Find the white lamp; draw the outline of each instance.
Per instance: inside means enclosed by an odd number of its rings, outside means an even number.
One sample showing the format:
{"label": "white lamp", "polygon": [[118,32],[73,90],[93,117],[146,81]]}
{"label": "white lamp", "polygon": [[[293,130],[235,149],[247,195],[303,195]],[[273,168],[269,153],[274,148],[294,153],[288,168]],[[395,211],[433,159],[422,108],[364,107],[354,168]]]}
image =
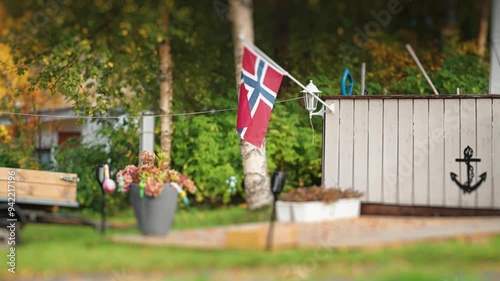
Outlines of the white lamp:
{"label": "white lamp", "polygon": [[319,111],[314,113],[317,107],[318,100],[313,95],[309,94],[312,93],[318,96],[321,92],[313,82],[311,79],[309,83],[306,87],[307,90],[302,90],[301,93],[304,93],[304,99],[305,107],[310,113],[310,118],[314,115],[321,115],[321,117],[324,113],[324,108],[320,109]]}

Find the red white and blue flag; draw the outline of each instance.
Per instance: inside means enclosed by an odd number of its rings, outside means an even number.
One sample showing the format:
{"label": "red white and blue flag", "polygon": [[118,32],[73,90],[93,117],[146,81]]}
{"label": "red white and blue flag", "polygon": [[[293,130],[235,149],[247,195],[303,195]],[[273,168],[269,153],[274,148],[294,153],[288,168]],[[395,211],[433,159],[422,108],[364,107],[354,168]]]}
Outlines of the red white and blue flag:
{"label": "red white and blue flag", "polygon": [[244,46],[242,61],[242,76],[239,93],[237,125],[237,132],[240,137],[246,141],[260,148],[262,144],[267,131],[272,109],[278,93],[284,73],[274,67],[267,61],[252,50],[248,46]]}

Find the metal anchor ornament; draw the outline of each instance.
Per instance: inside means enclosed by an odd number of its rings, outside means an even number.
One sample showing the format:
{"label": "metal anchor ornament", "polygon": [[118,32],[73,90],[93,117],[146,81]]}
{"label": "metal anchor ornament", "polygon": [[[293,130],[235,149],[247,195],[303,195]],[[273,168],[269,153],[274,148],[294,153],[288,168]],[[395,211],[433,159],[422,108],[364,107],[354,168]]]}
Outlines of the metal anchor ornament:
{"label": "metal anchor ornament", "polygon": [[451,172],[450,174],[451,178],[459,187],[464,193],[470,193],[477,189],[486,179],[487,172],[482,173],[479,177],[479,181],[474,184],[472,184],[474,176],[474,169],[471,163],[476,162],[481,162],[481,159],[477,158],[472,158],[473,154],[473,149],[468,145],[464,150],[464,158],[460,159],[461,158],[456,158],[456,162],[465,162],[467,169],[467,181],[462,184],[459,180],[457,174]]}

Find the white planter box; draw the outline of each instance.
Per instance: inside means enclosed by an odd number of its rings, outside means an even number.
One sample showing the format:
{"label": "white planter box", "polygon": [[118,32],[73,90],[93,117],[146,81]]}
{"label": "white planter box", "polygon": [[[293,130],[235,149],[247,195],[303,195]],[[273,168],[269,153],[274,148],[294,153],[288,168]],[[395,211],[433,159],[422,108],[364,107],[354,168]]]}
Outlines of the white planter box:
{"label": "white planter box", "polygon": [[321,202],[317,201],[318,202],[292,202],[292,208],[293,218],[295,222],[313,222],[324,221],[326,213],[325,204]]}
{"label": "white planter box", "polygon": [[276,201],[276,210],[277,220],[280,222],[314,222],[332,220],[343,218],[348,218],[359,217],[361,201],[359,198],[351,198],[347,199],[341,199],[329,204],[317,201],[313,202],[294,202]]}
{"label": "white planter box", "polygon": [[361,200],[358,198],[348,198],[346,199],[340,199],[332,203],[328,204],[324,204],[325,212],[325,220],[333,220],[343,218],[351,218],[360,216],[360,212]]}
{"label": "white planter box", "polygon": [[276,213],[277,221],[282,222],[290,222],[293,220],[292,207],[292,202],[280,201],[276,201]]}

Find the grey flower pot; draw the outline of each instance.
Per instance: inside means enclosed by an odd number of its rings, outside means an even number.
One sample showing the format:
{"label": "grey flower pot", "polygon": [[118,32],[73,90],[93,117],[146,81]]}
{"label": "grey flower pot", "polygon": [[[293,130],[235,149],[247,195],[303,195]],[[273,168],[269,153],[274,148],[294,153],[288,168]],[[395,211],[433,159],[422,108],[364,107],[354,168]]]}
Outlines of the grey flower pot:
{"label": "grey flower pot", "polygon": [[143,235],[163,236],[167,234],[172,224],[176,210],[178,198],[178,194],[176,190],[169,185],[171,184],[165,184],[161,194],[157,197],[151,197],[144,195],[144,197],[140,198],[139,190],[140,190],[139,184],[133,183],[130,188],[130,201],[134,209],[134,213],[138,223],[138,227]]}

